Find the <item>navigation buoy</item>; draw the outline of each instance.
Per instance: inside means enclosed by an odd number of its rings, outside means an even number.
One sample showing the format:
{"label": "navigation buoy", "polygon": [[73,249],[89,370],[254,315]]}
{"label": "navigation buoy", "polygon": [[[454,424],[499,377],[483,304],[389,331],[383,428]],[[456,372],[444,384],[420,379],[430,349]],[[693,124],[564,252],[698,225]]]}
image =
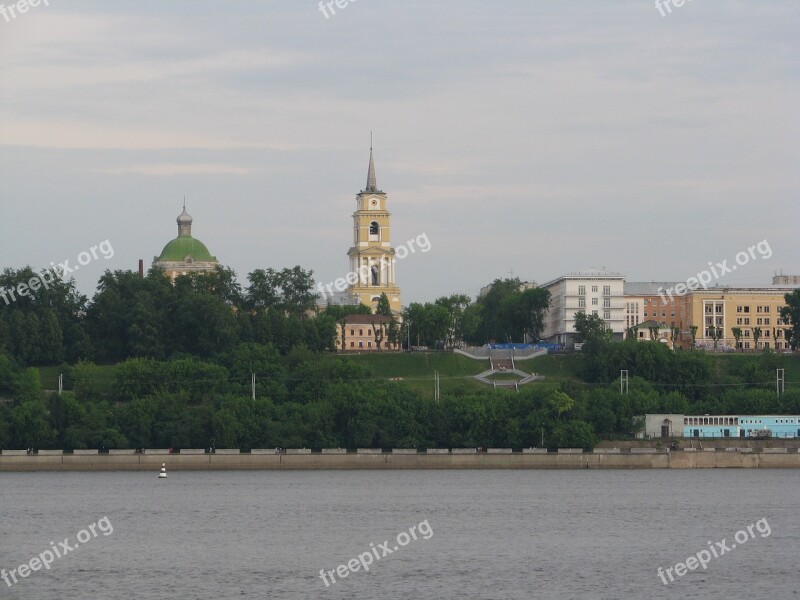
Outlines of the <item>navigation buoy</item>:
{"label": "navigation buoy", "polygon": [[168,477],[166,471],[165,463],[162,463],[161,470],[160,468],[159,478],[166,478]]}

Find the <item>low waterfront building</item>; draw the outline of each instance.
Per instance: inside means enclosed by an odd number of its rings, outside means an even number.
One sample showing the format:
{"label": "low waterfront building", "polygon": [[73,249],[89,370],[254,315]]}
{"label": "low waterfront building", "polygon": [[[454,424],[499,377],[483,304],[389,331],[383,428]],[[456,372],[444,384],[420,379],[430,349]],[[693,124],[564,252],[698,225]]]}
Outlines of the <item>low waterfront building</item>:
{"label": "low waterfront building", "polygon": [[644,431],[641,437],[652,438],[669,438],[673,437],[694,438],[756,438],[795,439],[800,438],[800,415],[694,415],[672,414],[649,414],[644,416]]}

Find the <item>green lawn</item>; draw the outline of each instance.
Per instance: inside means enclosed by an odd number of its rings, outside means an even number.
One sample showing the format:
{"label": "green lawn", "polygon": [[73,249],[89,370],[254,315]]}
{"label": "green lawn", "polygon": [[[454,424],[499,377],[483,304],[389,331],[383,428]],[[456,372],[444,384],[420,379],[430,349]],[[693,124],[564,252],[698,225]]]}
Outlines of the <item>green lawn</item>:
{"label": "green lawn", "polygon": [[[110,392],[116,375],[117,365],[97,365],[96,370],[97,376],[95,381],[99,392],[106,393]],[[38,367],[41,380],[42,388],[48,390],[54,390],[58,389],[58,375],[63,372],[63,368],[59,366]]]}
{"label": "green lawn", "polygon": [[583,357],[581,354],[550,354],[523,361],[516,361],[517,368],[529,373],[536,373],[546,377],[546,381],[553,382],[558,382],[568,380],[579,380]]}
{"label": "green lawn", "polygon": [[444,392],[464,387],[473,388],[486,387],[471,377],[489,369],[489,361],[471,359],[458,354],[447,352],[405,352],[403,353],[365,354],[347,356],[350,360],[368,366],[376,377],[395,378],[402,378],[404,383],[424,393],[432,392],[434,385],[434,372],[438,370],[440,378],[440,390]]}
{"label": "green lawn", "polygon": [[[416,352],[411,353],[392,353],[348,355],[346,359],[368,366],[376,379],[402,378],[404,383],[426,394],[431,393],[434,387],[434,372],[438,370],[440,377],[440,387],[443,393],[461,388],[476,389],[486,387],[471,377],[489,368],[488,360],[475,360],[450,352]],[[583,357],[579,352],[575,354],[547,355],[516,363],[518,368],[529,373],[536,373],[545,377],[548,383],[579,380]],[[757,359],[757,355],[749,354],[723,354],[714,356],[719,369],[724,373],[735,374],[741,371],[745,363]],[[800,386],[800,355],[780,355],[785,371],[786,386]],[[97,367],[97,385],[100,392],[110,392],[115,376],[117,365],[102,365]],[[58,376],[62,367],[39,367],[43,389],[53,390],[58,388]],[[516,379],[513,374],[500,374],[494,377],[499,380]]]}

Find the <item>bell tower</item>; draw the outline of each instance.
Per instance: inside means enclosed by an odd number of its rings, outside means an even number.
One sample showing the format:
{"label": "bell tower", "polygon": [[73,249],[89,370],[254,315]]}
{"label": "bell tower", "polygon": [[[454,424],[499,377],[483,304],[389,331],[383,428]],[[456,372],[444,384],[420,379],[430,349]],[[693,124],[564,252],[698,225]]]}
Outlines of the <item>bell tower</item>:
{"label": "bell tower", "polygon": [[391,214],[388,210],[387,201],[387,194],[377,187],[372,145],[371,145],[367,182],[364,190],[356,195],[356,210],[353,214],[353,245],[348,252],[351,273],[358,275],[355,283],[351,284],[348,291],[353,298],[375,310],[381,294],[386,292],[392,312],[399,313],[401,309],[400,290],[396,283],[395,264],[395,251],[391,244]]}

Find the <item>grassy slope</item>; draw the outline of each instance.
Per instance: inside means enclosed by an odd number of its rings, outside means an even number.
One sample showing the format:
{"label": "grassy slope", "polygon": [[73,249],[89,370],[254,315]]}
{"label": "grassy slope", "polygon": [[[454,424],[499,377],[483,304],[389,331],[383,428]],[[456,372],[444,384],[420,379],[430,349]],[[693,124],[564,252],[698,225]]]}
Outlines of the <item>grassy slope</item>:
{"label": "grassy slope", "polygon": [[[488,369],[488,361],[470,359],[461,355],[445,352],[426,353],[394,353],[349,355],[347,359],[368,366],[376,378],[402,378],[407,385],[426,393],[433,391],[434,371],[439,371],[442,393],[461,387],[476,389],[484,386],[473,380],[472,376]],[[537,373],[546,377],[546,382],[558,382],[570,380],[581,380],[579,375],[583,357],[579,354],[565,355],[548,355],[517,363],[518,368],[530,373]],[[756,358],[754,354],[725,354],[715,356],[721,371],[733,374],[741,370],[743,364]],[[800,385],[800,355],[782,355],[787,387]],[[101,391],[110,391],[117,365],[98,366],[98,386]],[[56,389],[60,367],[40,367],[43,389]]]}

